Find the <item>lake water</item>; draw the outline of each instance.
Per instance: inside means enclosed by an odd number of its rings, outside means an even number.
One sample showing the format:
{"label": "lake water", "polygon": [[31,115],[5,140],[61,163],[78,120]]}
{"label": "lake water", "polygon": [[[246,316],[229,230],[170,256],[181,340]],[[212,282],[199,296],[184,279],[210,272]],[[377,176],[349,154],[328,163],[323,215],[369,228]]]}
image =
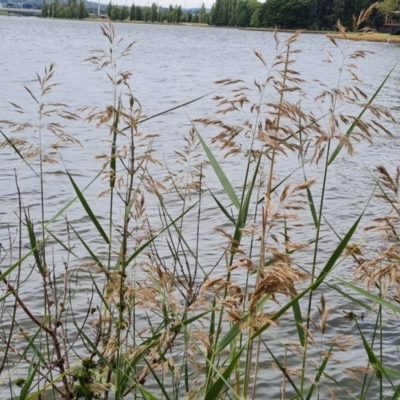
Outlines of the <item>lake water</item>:
{"label": "lake water", "polygon": [[[131,86],[146,115],[151,116],[212,92],[203,99],[143,124],[143,132],[160,134],[154,146],[159,158],[176,169],[176,151],[191,128],[190,119],[215,116],[215,107],[211,97],[225,93],[213,81],[228,78],[239,78],[250,85],[256,79],[262,81],[266,74],[265,69],[254,55],[254,50],[262,50],[267,63],[271,63],[276,53],[273,33],[226,29],[136,24],[115,24],[117,33],[125,42],[136,41],[130,56],[121,59],[121,68],[132,72]],[[66,103],[73,109],[84,107],[103,107],[112,101],[111,88],[105,74],[84,61],[93,49],[107,47],[105,38],[100,34],[100,23],[28,18],[0,17],[0,120],[22,121],[35,114],[35,104],[23,86],[36,90],[36,71],[42,76],[44,67],[55,61],[55,82],[59,83],[51,95],[52,101]],[[342,237],[364,209],[373,190],[373,180],[368,169],[384,162],[390,172],[399,161],[400,145],[398,130],[392,126],[394,138],[376,137],[373,146],[361,143],[352,159],[343,152],[332,167],[324,215]],[[34,175],[9,149],[0,149],[0,241],[5,248],[9,248],[9,236],[14,237],[18,224],[15,172],[22,192],[24,205],[29,208],[31,217],[36,221],[40,220],[39,185]],[[316,79],[334,88],[338,82],[337,66],[323,63],[327,47],[332,48],[337,61],[348,45],[339,42],[338,50],[323,35],[303,34],[294,46],[301,50],[294,67],[306,82],[302,86],[302,107],[319,115],[324,110],[312,100],[322,90]],[[79,139],[84,147],[62,146],[63,162],[82,188],[98,173],[101,163],[93,158],[107,149],[107,129],[93,129],[93,125],[77,121],[68,125],[68,132]],[[354,43],[350,49],[361,48],[375,53],[359,64],[358,74],[364,80],[363,89],[370,97],[400,57],[400,46],[386,43]],[[214,226],[228,226],[216,208],[211,196],[205,196],[202,219],[206,222],[201,231],[201,247],[204,251],[202,264],[213,266],[221,252],[224,241],[213,234]],[[45,175],[45,191],[48,195],[46,218],[50,218],[72,198],[71,186],[61,164],[49,166]],[[332,333],[355,334],[355,323],[343,319],[343,310],[358,309],[344,297],[336,297],[331,293],[326,295],[332,311],[329,321]],[[80,206],[75,204],[68,211],[68,219],[102,256],[102,241],[91,236],[92,229]],[[399,73],[396,69],[378,98],[379,103],[389,108],[395,117],[399,117]],[[38,278],[29,278],[19,291],[37,314],[41,313],[41,287]],[[387,324],[384,351],[387,363],[395,368],[398,364],[393,349],[399,346],[397,325],[393,320]],[[275,383],[282,375],[268,368],[268,373],[260,382],[260,399],[263,391],[272,399],[279,398],[279,388]],[[106,205],[97,195],[107,186],[99,181],[88,190],[86,196],[99,220]],[[347,366],[366,366],[367,358],[359,342],[353,350],[340,356]],[[222,165],[239,193],[244,172],[243,168],[228,159]],[[280,158],[276,182],[291,173],[297,162],[293,157]],[[335,236],[326,225],[323,230],[321,245],[326,251],[326,259],[338,243]],[[343,365],[332,362],[328,373],[347,387],[353,384],[343,372]],[[210,189],[228,204],[218,181],[209,167],[206,173]],[[365,222],[382,213],[381,205],[373,201],[366,211]],[[83,279],[75,298],[87,303],[89,282]],[[279,334],[279,339],[293,335],[293,329],[283,326],[270,331],[271,337]],[[375,314],[364,317],[362,327],[367,335],[373,330]],[[315,166],[307,168],[307,175],[318,179],[316,189],[321,183],[322,173]],[[339,267],[338,275],[352,281],[351,264]],[[198,126],[208,143],[216,130]],[[24,106],[28,115],[18,115],[9,102]],[[52,225],[59,234],[65,234],[64,224],[61,219]],[[56,253],[54,257],[58,272],[62,271],[62,256]],[[0,388],[0,398],[8,398],[7,380]],[[217,265],[214,276],[224,275],[224,265]],[[148,211],[157,216],[157,204],[148,204]],[[174,209],[173,199],[167,199],[174,215],[178,215],[179,209]],[[265,355],[261,360],[264,368],[272,361]],[[302,180],[302,172],[292,176],[295,181]],[[28,321],[22,314],[19,321],[29,327]],[[289,37],[289,33],[280,33],[281,42]],[[347,399],[345,392],[337,392],[338,398]],[[322,389],[321,398],[329,398],[326,389]],[[86,315],[84,306],[76,315]],[[361,230],[356,239],[361,240],[364,234]],[[7,133],[7,128],[0,123],[0,129]],[[10,260],[3,260],[2,271]],[[283,350],[277,347],[276,354],[282,354]],[[245,279],[236,273],[234,279]],[[312,240],[312,234],[302,240]],[[14,249],[13,260],[18,256]]]}

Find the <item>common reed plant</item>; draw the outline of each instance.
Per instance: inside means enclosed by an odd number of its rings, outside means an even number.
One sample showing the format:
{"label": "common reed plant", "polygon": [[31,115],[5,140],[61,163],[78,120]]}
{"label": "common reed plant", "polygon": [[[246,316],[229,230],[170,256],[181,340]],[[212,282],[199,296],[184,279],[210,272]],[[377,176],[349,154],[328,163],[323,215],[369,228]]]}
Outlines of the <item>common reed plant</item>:
{"label": "common reed plant", "polygon": [[[304,106],[306,83],[296,69],[296,60],[300,55],[297,32],[281,43],[277,31],[274,35],[276,55],[266,57],[259,49],[254,53],[266,73],[250,84],[239,79],[218,80],[215,115],[189,121],[192,129],[183,133],[182,148],[177,148],[172,159],[154,151],[159,135],[146,132],[147,121],[166,116],[170,109],[154,116],[146,116],[130,84],[131,71],[119,70],[121,61],[134,49],[134,43],[124,44],[110,22],[100,27],[108,47],[94,50],[87,60],[110,82],[110,104],[101,109],[83,108],[72,113],[64,103],[44,103],[48,92],[54,89],[54,65],[47,68],[43,77],[38,75],[39,97],[32,88],[25,88],[39,109],[35,122],[0,121],[4,140],[0,147],[10,147],[37,176],[42,215],[30,215],[15,177],[20,201],[16,210],[20,224],[17,236],[1,247],[1,362],[2,392],[13,398],[118,399],[233,399],[280,398],[284,399],[341,398],[369,399],[398,398],[400,372],[387,364],[383,350],[385,327],[400,309],[398,279],[399,168],[392,174],[384,165],[371,172],[371,199],[375,196],[389,206],[388,215],[378,216],[368,228],[372,244],[360,241],[362,212],[345,232],[324,217],[333,166],[342,151],[354,155],[359,142],[373,143],[374,135],[390,135],[395,120],[389,111],[374,102],[390,76],[391,71],[373,93],[366,93],[355,68],[369,53],[331,39],[326,62],[337,67],[337,84],[332,88],[319,81],[321,94],[313,97],[316,113]],[[108,153],[98,154],[99,172],[83,189],[64,165],[74,198],[52,217],[46,217],[45,162],[64,163],[59,145],[43,146],[42,134],[46,129],[58,141],[80,146],[78,140],[66,134],[60,120],[76,120],[78,116],[102,132],[108,131]],[[38,319],[21,289],[32,276],[41,277],[43,317]],[[355,327],[352,336],[330,321],[335,306],[326,300],[334,294],[353,306],[341,316]],[[105,189],[99,194],[108,205],[100,219],[93,210],[85,190],[101,178]],[[90,237],[68,220],[68,210],[79,204],[90,225]],[[80,287],[73,285],[79,275],[89,281],[88,304],[82,305]],[[366,351],[358,366],[342,364],[341,354],[360,354],[360,346]],[[284,177],[279,172],[286,156],[298,162],[296,168]],[[363,331],[363,313],[375,316],[373,333]],[[338,268],[355,263],[354,275],[344,276]],[[54,247],[62,255],[63,269],[56,267]],[[322,240],[327,231],[334,234],[330,249]],[[64,216],[64,233],[53,227]],[[34,143],[20,136],[26,129]],[[334,374],[339,367],[349,379]],[[23,114],[23,107],[13,104],[16,111]],[[339,22],[338,29],[346,40],[346,34]],[[22,246],[26,237],[29,241],[29,250]],[[99,246],[92,245],[90,238],[95,237]],[[12,252],[17,243],[18,256]]]}

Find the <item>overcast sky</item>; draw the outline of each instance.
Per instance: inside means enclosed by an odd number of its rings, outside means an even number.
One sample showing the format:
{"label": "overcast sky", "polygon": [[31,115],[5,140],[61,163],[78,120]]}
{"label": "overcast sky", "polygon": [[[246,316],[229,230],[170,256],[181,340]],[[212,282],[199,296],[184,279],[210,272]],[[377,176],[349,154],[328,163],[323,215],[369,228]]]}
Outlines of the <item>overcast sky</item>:
{"label": "overcast sky", "polygon": [[[154,2],[161,6],[169,7],[170,4],[175,5],[180,5],[184,8],[197,8],[201,6],[203,1],[207,9],[212,7],[214,0],[133,0],[136,6],[137,5],[145,6],[150,5]],[[127,5],[129,8],[132,4],[132,0],[111,0],[113,4]],[[103,3],[105,0],[100,1]]]}

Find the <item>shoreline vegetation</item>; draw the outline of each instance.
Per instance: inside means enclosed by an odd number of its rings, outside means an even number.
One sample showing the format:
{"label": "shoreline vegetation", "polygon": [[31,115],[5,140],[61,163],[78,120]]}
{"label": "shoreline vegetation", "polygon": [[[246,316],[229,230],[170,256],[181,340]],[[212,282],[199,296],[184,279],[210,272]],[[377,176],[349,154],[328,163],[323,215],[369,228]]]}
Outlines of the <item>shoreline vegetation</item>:
{"label": "shoreline vegetation", "polygon": [[[400,43],[400,35],[391,35],[386,33],[372,32],[367,33],[347,32],[346,36],[348,40],[357,41],[383,42],[388,44],[393,43]],[[343,39],[343,35],[339,33],[328,33],[327,36],[334,39]]]}
{"label": "shoreline vegetation", "polygon": [[[185,26],[204,27],[222,29],[236,29],[246,31],[271,32],[277,31],[275,28],[268,28],[236,27],[231,27],[215,26],[204,23],[186,22],[177,23],[142,21],[132,21],[128,19],[121,21],[113,21],[113,23],[149,24],[171,26]],[[375,32],[346,32],[346,40],[359,41],[380,42],[388,44],[396,44],[400,43],[400,35],[391,35],[387,33]],[[339,31],[311,30],[301,30],[302,34],[323,34],[330,38],[342,40],[345,37]],[[81,21],[98,22],[104,23],[105,18],[101,18],[89,16]],[[294,33],[297,31],[292,29],[277,29],[281,32]],[[7,12],[1,13],[0,14],[6,16]],[[10,16],[21,16],[17,14],[13,14]],[[52,18],[55,19],[65,19],[63,18]]]}
{"label": "shoreline vegetation", "polygon": [[[145,6],[138,5],[124,6],[117,5],[110,2],[102,12],[112,21],[134,22],[178,24],[184,23],[188,24],[197,23],[218,27],[227,27],[262,31],[276,28],[288,32],[300,30],[307,32],[335,34],[336,26],[336,21],[340,21],[341,25],[349,32],[358,32],[367,31],[376,32],[380,30],[391,30],[395,18],[399,11],[395,10],[389,0],[379,3],[372,0],[360,0],[344,7],[338,5],[332,6],[328,0],[304,0],[300,2],[296,1],[270,0],[264,3],[260,3],[256,0],[216,0],[210,9],[206,9],[204,2],[198,9],[183,9],[181,5],[176,4],[165,7],[160,6],[154,2]],[[42,8],[42,17],[47,18],[60,18],[83,19],[89,16],[83,0],[69,0],[63,4],[58,0],[54,0],[49,4],[44,0]],[[371,36],[365,40],[385,41],[377,36]],[[360,40],[358,36],[351,36],[351,40]]]}
{"label": "shoreline vegetation", "polygon": [[[353,157],[362,142],[372,146],[377,137],[393,138],[398,122],[388,109],[376,103],[393,70],[388,71],[382,81],[363,84],[358,67],[371,53],[327,40],[326,68],[338,78],[333,88],[315,75],[307,82],[295,68],[300,56],[299,30],[283,40],[274,32],[275,55],[254,50],[254,59],[262,68],[263,74],[246,83],[239,78],[217,80],[213,115],[189,121],[181,143],[168,158],[155,150],[154,142],[162,139],[145,122],[168,115],[200,98],[147,117],[131,85],[132,72],[122,69],[136,42],[123,43],[110,20],[100,26],[105,45],[92,50],[85,61],[109,83],[109,101],[98,108],[88,106],[72,112],[65,97],[56,103],[58,87],[54,82],[55,64],[48,65],[25,90],[37,113],[9,100],[18,117],[0,120],[1,149],[11,150],[33,178],[25,196],[15,171],[15,233],[10,227],[0,249],[0,385],[9,398],[96,399],[196,400],[265,399],[266,387],[282,399],[351,398],[356,400],[398,398],[400,377],[393,338],[400,311],[400,166],[365,165],[370,177],[367,199],[353,220],[325,220],[329,202],[338,205],[337,169],[352,167],[337,156]],[[98,173],[94,178],[79,170],[79,141],[67,127],[81,119],[95,131],[101,126],[107,131],[109,148],[97,156]],[[54,202],[54,189],[45,185],[48,164],[58,164],[70,193],[61,193],[65,203],[51,219],[46,212],[48,202]],[[100,196],[106,205],[100,217],[93,210],[85,190],[95,182],[102,185]],[[81,188],[64,163],[62,153],[66,146],[74,146],[79,180]],[[311,97],[312,110],[307,110],[301,100],[318,79],[320,94]],[[371,201],[376,201],[382,213],[362,229]],[[289,175],[278,169],[289,154],[296,164]],[[31,308],[27,284],[37,283],[35,305],[41,312]],[[339,297],[350,310],[336,310],[325,298]],[[232,166],[243,172],[243,181],[234,185]],[[71,205],[79,205],[81,216],[68,219]],[[26,195],[37,205],[36,212],[23,206]],[[358,179],[356,171],[348,172],[345,179]],[[348,40],[344,27],[337,23],[341,35]],[[84,281],[91,287],[83,289]]]}

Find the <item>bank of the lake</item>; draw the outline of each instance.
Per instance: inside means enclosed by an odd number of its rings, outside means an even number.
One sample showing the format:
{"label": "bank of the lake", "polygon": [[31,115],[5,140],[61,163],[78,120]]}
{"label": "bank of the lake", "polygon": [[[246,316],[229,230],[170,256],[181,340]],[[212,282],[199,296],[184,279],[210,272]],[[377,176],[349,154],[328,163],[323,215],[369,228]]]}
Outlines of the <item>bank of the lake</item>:
{"label": "bank of the lake", "polygon": [[[387,33],[375,32],[370,32],[366,33],[362,32],[346,32],[346,37],[336,31],[327,31],[301,30],[302,34],[322,34],[327,36],[328,38],[349,40],[356,41],[374,42],[395,43],[400,43],[400,35],[391,35]],[[273,28],[237,28],[241,30],[252,31],[269,32],[273,32],[276,30]],[[277,30],[280,32],[294,33],[296,30]]]}
{"label": "bank of the lake", "polygon": [[346,34],[346,38],[341,34],[337,33],[328,33],[327,36],[332,39],[346,39],[356,41],[381,42],[386,43],[400,43],[400,35],[391,35],[387,33],[372,32],[366,33],[348,32]]}

